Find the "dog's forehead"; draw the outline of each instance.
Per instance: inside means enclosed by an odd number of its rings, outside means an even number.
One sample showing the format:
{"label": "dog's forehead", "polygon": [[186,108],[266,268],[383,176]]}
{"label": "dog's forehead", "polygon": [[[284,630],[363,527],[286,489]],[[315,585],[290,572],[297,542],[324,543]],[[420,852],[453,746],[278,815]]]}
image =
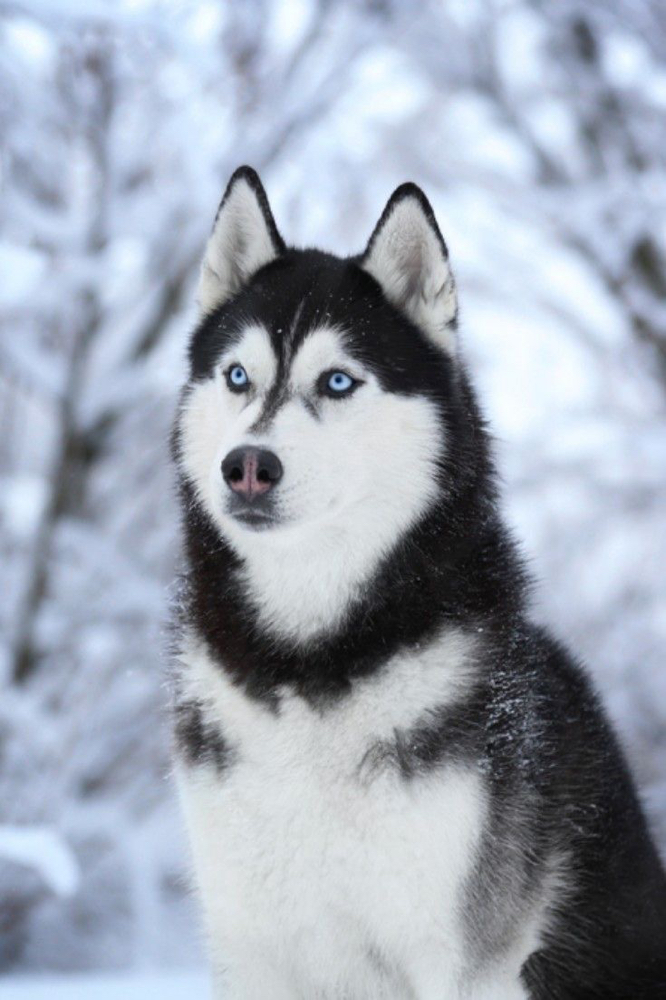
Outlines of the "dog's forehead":
{"label": "dog's forehead", "polygon": [[351,358],[346,349],[344,333],[341,329],[326,325],[320,325],[308,331],[308,335],[297,344],[293,353],[290,364],[290,380],[294,386],[308,383],[320,373],[330,368],[346,364]]}
{"label": "dog's forehead", "polygon": [[275,379],[278,367],[278,360],[269,331],[262,324],[253,322],[243,329],[237,342],[227,351],[227,355],[251,368],[254,377],[264,382],[269,382]]}
{"label": "dog's forehead", "polygon": [[301,308],[296,306],[292,322],[285,328],[252,321],[241,330],[236,341],[225,350],[224,361],[236,360],[251,369],[253,378],[265,384],[278,380],[291,382],[294,386],[307,383],[328,367],[354,362],[347,347],[349,333],[340,327],[325,323],[316,323],[312,326],[304,329],[297,324]]}

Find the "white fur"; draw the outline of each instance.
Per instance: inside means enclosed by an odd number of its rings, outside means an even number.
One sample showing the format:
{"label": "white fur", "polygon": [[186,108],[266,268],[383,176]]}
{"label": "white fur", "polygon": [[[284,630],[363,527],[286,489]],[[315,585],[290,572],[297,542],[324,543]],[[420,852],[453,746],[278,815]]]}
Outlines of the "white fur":
{"label": "white fur", "polygon": [[201,314],[205,315],[221,305],[241,288],[258,269],[275,258],[278,252],[270,233],[256,195],[247,180],[241,176],[234,183],[221,207],[206,248],[200,274],[197,298]]}
{"label": "white fur", "polygon": [[455,319],[457,310],[457,295],[452,271],[438,238],[416,197],[408,196],[398,201],[374,237],[363,263],[364,268],[379,282],[389,300],[403,311],[441,347],[453,353],[455,349],[455,340],[451,325]]}
{"label": "white fur", "polygon": [[[282,635],[303,641],[338,621],[384,554],[427,508],[435,496],[435,466],[443,444],[433,405],[426,398],[385,393],[371,374],[345,352],[340,334],[326,327],[308,337],[291,364],[291,400],[281,408],[270,428],[258,436],[251,432],[276,371],[268,334],[253,326],[222,360],[216,375],[192,388],[181,416],[183,471],[195,486],[198,496],[225,536],[245,560],[247,589],[264,623]],[[227,513],[228,494],[219,471],[225,454],[243,444],[259,444],[277,453],[285,470],[275,498],[284,524],[257,533],[239,523]],[[318,399],[314,388],[321,372],[338,366],[366,383],[345,400]],[[233,394],[226,385],[223,372],[234,363],[244,365],[254,386],[248,395]],[[321,410],[317,420],[304,404],[310,398]]]}
{"label": "white fur", "polygon": [[233,764],[221,778],[212,767],[179,768],[178,776],[217,975],[220,1000],[506,1000],[521,1000],[525,996],[517,980],[519,965],[488,971],[489,978],[478,983],[471,968],[458,907],[483,826],[486,802],[479,774],[459,765],[409,784],[392,767],[365,769],[366,754],[380,740],[393,738],[396,729],[409,729],[433,706],[451,704],[465,695],[475,671],[474,642],[453,629],[423,651],[394,658],[383,671],[357,684],[351,696],[321,712],[285,691],[278,713],[250,699],[232,683],[194,639],[183,652],[185,694],[203,702],[209,718],[217,721],[232,750]]}

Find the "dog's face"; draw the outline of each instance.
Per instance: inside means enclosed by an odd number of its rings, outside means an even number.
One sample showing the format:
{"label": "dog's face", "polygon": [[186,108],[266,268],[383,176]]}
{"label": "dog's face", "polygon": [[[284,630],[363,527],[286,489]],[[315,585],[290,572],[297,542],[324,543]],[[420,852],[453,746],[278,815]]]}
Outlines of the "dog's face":
{"label": "dog's face", "polygon": [[191,372],[178,419],[176,436],[179,467],[217,529],[241,556],[318,544],[338,547],[353,562],[358,549],[375,561],[436,502],[446,488],[443,471],[446,448],[446,387],[451,375],[456,307],[455,292],[446,249],[426,199],[412,185],[399,188],[389,203],[362,258],[343,260],[320,252],[288,250],[278,233],[258,178],[245,167],[234,175],[223,200],[204,259],[199,294],[202,318],[190,345]]}

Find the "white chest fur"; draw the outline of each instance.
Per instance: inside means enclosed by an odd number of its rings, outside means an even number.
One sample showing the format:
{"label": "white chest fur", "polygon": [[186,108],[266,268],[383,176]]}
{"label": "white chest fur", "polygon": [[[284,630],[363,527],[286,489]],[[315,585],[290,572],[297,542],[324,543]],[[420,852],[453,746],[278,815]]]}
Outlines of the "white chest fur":
{"label": "white chest fur", "polygon": [[408,782],[392,767],[367,767],[367,752],[373,745],[417,724],[429,710],[461,699],[474,674],[473,646],[461,633],[450,632],[427,650],[394,661],[337,705],[318,711],[299,698],[285,694],[278,714],[244,696],[194,643],[183,657],[186,694],[202,702],[231,747],[231,764],[222,775],[209,766],[177,769],[222,997],[228,1000],[431,1000],[469,996],[462,984],[468,981],[466,948],[460,912],[464,882],[471,869],[484,818],[485,799],[480,779],[473,770],[456,764]]}

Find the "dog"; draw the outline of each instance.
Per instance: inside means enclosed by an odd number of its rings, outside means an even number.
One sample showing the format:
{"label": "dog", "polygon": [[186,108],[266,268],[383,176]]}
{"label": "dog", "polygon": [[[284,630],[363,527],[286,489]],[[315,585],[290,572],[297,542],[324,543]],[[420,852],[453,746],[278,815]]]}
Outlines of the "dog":
{"label": "dog", "polygon": [[580,664],[528,614],[526,572],[500,513],[491,442],[459,349],[457,292],[447,249],[430,204],[418,186],[404,183],[391,197],[362,255],[348,258],[285,245],[256,172],[243,166],[230,178],[205,251],[198,292],[200,318],[189,345],[189,373],[174,422],[173,449],[182,509],[185,568],[177,618],[173,696],[174,767],[192,850],[219,998],[230,1000],[662,1000],[666,995],[666,880],[619,743]]}

